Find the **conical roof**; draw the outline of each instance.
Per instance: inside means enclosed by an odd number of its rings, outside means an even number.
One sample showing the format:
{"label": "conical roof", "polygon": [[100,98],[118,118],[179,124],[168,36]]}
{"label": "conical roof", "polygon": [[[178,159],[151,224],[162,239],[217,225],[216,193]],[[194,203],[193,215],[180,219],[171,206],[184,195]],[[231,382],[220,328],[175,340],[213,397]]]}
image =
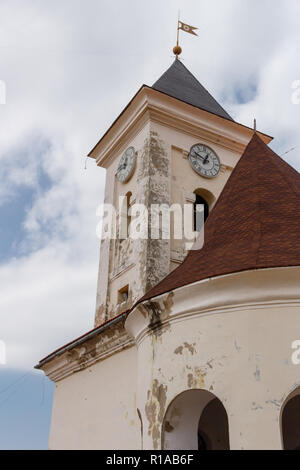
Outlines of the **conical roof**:
{"label": "conical roof", "polygon": [[189,284],[212,277],[248,270],[277,267],[300,266],[300,174],[277,155],[255,134],[230,177],[214,208],[205,223],[205,240],[204,247],[200,250],[190,251],[184,262],[144,296],[140,301],[146,300]]}
{"label": "conical roof", "polygon": [[230,120],[233,121],[231,117],[202,85],[182,63],[180,60],[176,59],[170,67],[155,83],[152,88],[173,97],[199,108],[217,115]]}

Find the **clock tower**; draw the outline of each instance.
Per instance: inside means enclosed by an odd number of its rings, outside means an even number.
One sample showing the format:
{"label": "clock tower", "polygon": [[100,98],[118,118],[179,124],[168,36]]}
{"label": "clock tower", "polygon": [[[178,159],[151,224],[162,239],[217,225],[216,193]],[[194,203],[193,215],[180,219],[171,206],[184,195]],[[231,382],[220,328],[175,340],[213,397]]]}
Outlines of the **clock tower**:
{"label": "clock tower", "polygon": [[[269,148],[270,137],[234,121],[180,61],[177,57],[173,64],[152,87],[143,85],[91,152],[89,156],[107,171],[104,203],[113,209],[117,232],[107,237],[107,218],[103,220],[95,328],[44,357],[36,367],[43,370],[55,384],[55,388],[49,446],[53,449],[143,449],[156,450],[295,449],[299,448],[300,434],[295,424],[300,415],[299,371],[296,365],[299,343],[294,334],[299,323],[300,241],[299,217],[300,175]],[[197,242],[187,254],[186,239],[178,237],[172,220],[170,231],[163,223],[162,208],[177,208],[190,208],[190,218],[181,219],[182,225],[193,224],[195,232],[201,231],[196,214],[197,204],[203,204],[206,219],[204,245],[200,248]],[[153,233],[153,219],[158,213],[161,227]]]}
{"label": "clock tower", "polygon": [[[139,239],[133,239],[128,235],[136,208],[142,205],[150,212],[153,205],[179,205],[183,208],[185,204],[204,203],[206,215],[211,211],[223,188],[253,134],[253,130],[234,121],[230,116],[180,61],[177,57],[170,67],[152,87],[143,85],[127,106],[89,154],[102,167],[107,170],[105,196],[105,204],[110,204],[115,208],[117,223],[122,219],[130,226],[125,236],[117,230],[115,239],[102,237],[100,259],[95,322],[96,326],[130,309],[136,301],[181,263],[187,254],[184,240],[175,237],[171,226],[169,239],[164,239],[161,229],[159,237],[151,237],[151,217],[145,218],[146,232]],[[267,144],[271,140],[267,135],[258,134]],[[119,206],[120,196],[124,202]]]}

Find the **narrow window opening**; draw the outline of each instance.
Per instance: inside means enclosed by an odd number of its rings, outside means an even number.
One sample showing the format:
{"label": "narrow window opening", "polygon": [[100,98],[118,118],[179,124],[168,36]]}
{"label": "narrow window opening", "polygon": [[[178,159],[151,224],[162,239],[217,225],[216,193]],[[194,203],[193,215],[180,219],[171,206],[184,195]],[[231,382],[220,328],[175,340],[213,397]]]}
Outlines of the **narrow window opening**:
{"label": "narrow window opening", "polygon": [[[209,214],[209,206],[205,199],[201,196],[198,194],[196,194],[196,198],[194,204],[194,231],[199,232],[201,231],[203,223],[203,220],[205,224],[205,222]],[[204,212],[202,217],[201,211],[198,215],[197,210],[197,205],[203,205]]]}
{"label": "narrow window opening", "polygon": [[126,286],[119,290],[118,295],[118,300],[119,304],[125,302],[127,302],[129,297],[129,285]]}
{"label": "narrow window opening", "polygon": [[127,236],[129,239],[130,233],[131,215],[131,202],[132,194],[133,193],[129,192],[126,194],[127,200]]}

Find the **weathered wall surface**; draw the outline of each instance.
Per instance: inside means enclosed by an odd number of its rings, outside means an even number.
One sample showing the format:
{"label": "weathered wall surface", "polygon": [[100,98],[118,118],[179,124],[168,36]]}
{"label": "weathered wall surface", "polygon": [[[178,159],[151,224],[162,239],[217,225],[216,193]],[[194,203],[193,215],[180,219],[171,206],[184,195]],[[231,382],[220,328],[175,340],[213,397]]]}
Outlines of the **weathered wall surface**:
{"label": "weathered wall surface", "polygon": [[[149,237],[148,239],[103,241],[101,247],[96,314],[95,325],[99,325],[104,321],[117,315],[127,310],[152,287],[169,273],[170,261],[170,240],[153,240]],[[115,176],[121,153],[107,170],[106,193],[105,202],[113,204],[118,212],[119,197],[131,193],[131,203],[136,204],[143,204],[149,211],[149,217],[147,222],[150,234],[151,221],[150,210],[152,204],[170,204],[170,157],[163,142],[157,133],[151,130],[151,126],[147,125],[130,144],[135,147],[137,154],[137,163],[135,173],[128,183],[124,184],[117,181]],[[118,293],[125,285],[129,285],[129,298],[125,305],[119,304]]]}
{"label": "weathered wall surface", "polygon": [[136,391],[137,355],[135,347],[131,347],[68,377],[56,383],[55,388],[53,409],[49,445],[49,449],[141,449],[141,428],[136,405]]}
{"label": "weathered wall surface", "polygon": [[[131,203],[146,205],[149,211],[153,204],[181,205],[194,203],[194,190],[201,191],[212,209],[243,151],[237,149],[235,144],[223,141],[221,135],[217,140],[213,141],[199,131],[199,135],[185,133],[177,129],[149,120],[131,141],[125,140],[111,160],[107,167],[105,202],[114,204],[117,209],[119,197],[131,193]],[[171,241],[161,239],[103,241],[101,247],[95,326],[127,310],[152,287],[165,277],[172,269],[182,262],[186,255],[184,240],[173,240],[171,231]],[[219,155],[222,164],[220,173],[215,179],[206,179],[200,176],[192,169],[188,159],[188,154],[192,146],[200,142],[209,146]],[[137,153],[136,169],[131,179],[125,184],[119,183],[115,175],[122,154],[129,145],[134,147]],[[118,292],[129,283],[129,300],[124,304],[119,303]],[[151,217],[148,221],[148,231],[151,235]]]}
{"label": "weathered wall surface", "polygon": [[[268,270],[244,272],[208,280],[180,289],[139,307],[127,318],[126,327],[137,340],[139,360],[137,405],[141,412],[144,428],[144,448],[161,449],[163,420],[169,406],[178,395],[187,390],[199,389],[211,392],[223,403],[228,415],[230,444],[230,449],[281,449],[280,414],[282,405],[289,394],[300,385],[300,368],[292,363],[292,343],[299,335],[300,296],[299,292],[300,268],[280,268]],[[170,442],[174,424],[166,430],[170,449]]]}
{"label": "weathered wall surface", "polygon": [[170,156],[165,144],[161,139],[157,132],[154,132],[151,127],[149,136],[144,143],[137,180],[138,182],[137,203],[145,205],[148,210],[148,239],[137,241],[137,263],[139,267],[138,277],[140,280],[140,297],[161,280],[169,273],[170,257],[170,240],[161,240],[161,229],[158,240],[153,239],[151,235],[151,209],[152,205],[170,204]]}
{"label": "weathered wall surface", "polygon": [[[165,145],[167,151],[170,156],[170,204],[180,204],[183,208],[185,204],[190,204],[194,202],[196,189],[206,199],[211,209],[221,193],[233,169],[241,156],[242,151],[237,151],[234,147],[230,148],[226,147],[220,138],[218,142],[214,142],[200,135],[198,137],[184,133],[172,128],[167,127],[157,123],[152,123],[153,132],[160,136]],[[218,176],[212,179],[207,179],[200,176],[193,170],[190,164],[188,156],[191,147],[198,143],[202,143],[212,148],[219,156],[221,163],[221,170]],[[184,240],[176,240],[172,236],[170,246],[170,271],[179,265],[187,255]]]}
{"label": "weathered wall surface", "polygon": [[[133,241],[107,240],[103,240],[101,244],[99,269],[97,293],[96,307],[95,326],[96,326],[130,308],[135,298],[139,296],[140,291],[139,276],[138,268],[136,262],[137,247]],[[146,124],[138,134],[129,142],[123,144],[113,160],[108,166],[106,175],[105,204],[112,204],[118,213],[118,205],[119,197],[125,196],[129,191],[132,195],[131,201],[137,203],[137,197],[138,183],[137,176],[140,170],[143,151],[145,144],[148,140],[150,129],[150,125]],[[137,162],[135,172],[131,179],[125,184],[120,183],[116,178],[116,174],[120,159],[128,146],[133,146],[137,152]],[[118,305],[118,291],[127,285],[129,283],[130,291],[130,298],[126,305]]]}

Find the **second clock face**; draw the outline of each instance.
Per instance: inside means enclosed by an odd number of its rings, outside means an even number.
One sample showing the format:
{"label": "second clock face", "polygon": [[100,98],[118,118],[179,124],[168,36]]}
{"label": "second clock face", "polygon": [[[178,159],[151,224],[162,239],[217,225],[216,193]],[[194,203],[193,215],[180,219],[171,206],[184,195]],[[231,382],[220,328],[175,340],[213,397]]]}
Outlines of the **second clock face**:
{"label": "second clock face", "polygon": [[195,144],[191,149],[189,154],[189,158],[192,168],[200,175],[206,178],[211,178],[215,177],[219,174],[221,166],[219,158],[215,152],[210,148],[203,144]]}
{"label": "second clock face", "polygon": [[136,160],[136,155],[134,147],[129,147],[124,153],[122,157],[121,158],[117,171],[117,176],[118,180],[122,183],[126,183],[129,180],[133,173],[135,168]]}

